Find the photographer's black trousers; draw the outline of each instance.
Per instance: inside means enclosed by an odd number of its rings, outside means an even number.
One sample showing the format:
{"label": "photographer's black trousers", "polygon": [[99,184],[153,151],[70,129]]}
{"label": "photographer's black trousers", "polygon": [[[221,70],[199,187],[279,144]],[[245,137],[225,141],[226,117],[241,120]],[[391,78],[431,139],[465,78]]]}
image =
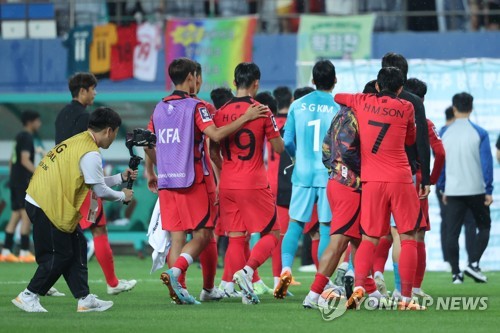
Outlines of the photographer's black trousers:
{"label": "photographer's black trousers", "polygon": [[79,227],[72,233],[66,233],[59,230],[54,226],[42,210],[26,201],[26,211],[33,225],[33,237],[36,259],[38,267],[27,288],[31,292],[44,296],[62,275],[65,279],[70,290],[75,298],[85,297],[89,294],[87,260],[87,246],[85,237]]}
{"label": "photographer's black trousers", "polygon": [[452,269],[452,274],[457,274],[460,272],[459,263],[459,237],[467,210],[470,209],[474,217],[475,223],[478,230],[473,243],[472,257],[469,259],[470,263],[479,262],[488,244],[490,233],[491,224],[490,209],[484,205],[485,195],[458,196],[448,196],[447,200],[445,222],[448,233],[447,247],[448,249],[447,256]]}

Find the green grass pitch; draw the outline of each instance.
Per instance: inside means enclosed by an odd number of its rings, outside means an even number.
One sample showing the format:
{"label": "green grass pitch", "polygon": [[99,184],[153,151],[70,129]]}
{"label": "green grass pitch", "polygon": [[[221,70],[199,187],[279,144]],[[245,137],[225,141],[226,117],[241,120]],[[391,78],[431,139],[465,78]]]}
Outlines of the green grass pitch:
{"label": "green grass pitch", "polygon": [[[55,285],[59,290],[66,293],[67,297],[42,297],[41,302],[49,313],[25,313],[13,306],[10,301],[26,286],[37,265],[0,263],[0,332],[66,332],[121,332],[143,333],[156,332],[235,332],[259,333],[264,332],[411,332],[496,332],[500,325],[500,272],[487,272],[488,284],[478,284],[466,277],[464,285],[452,285],[449,273],[428,272],[424,281],[423,289],[433,296],[489,296],[487,311],[438,311],[433,307],[424,312],[380,311],[348,311],[341,317],[329,322],[323,321],[318,310],[304,310],[301,305],[312,281],[314,274],[296,272],[295,277],[303,285],[290,287],[295,296],[282,300],[276,300],[270,295],[262,296],[259,305],[243,305],[240,299],[227,299],[214,303],[205,303],[200,306],[179,306],[171,304],[166,288],[159,279],[159,272],[150,275],[151,260],[119,256],[114,259],[118,275],[122,278],[134,278],[138,280],[136,288],[131,292],[115,296],[108,296],[102,273],[95,259],[89,263],[89,275],[91,291],[106,300],[112,300],[116,303],[109,311],[101,313],[76,313],[76,301],[71,296],[63,278]],[[201,287],[201,272],[195,263],[188,272],[188,288],[197,298]],[[259,272],[267,284],[272,286],[270,263],[266,263]],[[387,287],[393,286],[392,272],[386,272]],[[222,272],[218,271],[216,283],[220,282]]]}

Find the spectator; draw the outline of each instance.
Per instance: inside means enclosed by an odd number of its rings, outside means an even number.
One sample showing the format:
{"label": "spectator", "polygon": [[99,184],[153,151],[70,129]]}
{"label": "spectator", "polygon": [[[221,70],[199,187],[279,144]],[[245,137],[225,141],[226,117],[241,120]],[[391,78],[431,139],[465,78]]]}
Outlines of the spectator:
{"label": "spectator", "polygon": [[493,201],[492,193],[493,189],[493,163],[488,133],[482,128],[473,123],[469,119],[473,109],[473,98],[470,94],[463,92],[453,96],[453,109],[456,120],[443,133],[443,143],[445,147],[447,161],[444,176],[440,178],[438,188],[443,191],[443,203],[447,205],[445,225],[449,233],[447,243],[447,255],[452,268],[452,277],[454,285],[463,283],[463,274],[460,270],[459,263],[459,249],[458,240],[467,208],[471,209],[476,225],[479,230],[475,238],[473,252],[464,273],[472,278],[477,282],[487,282],[487,278],[481,271],[479,264],[482,255],[487,247],[490,234],[491,220],[489,207]]}

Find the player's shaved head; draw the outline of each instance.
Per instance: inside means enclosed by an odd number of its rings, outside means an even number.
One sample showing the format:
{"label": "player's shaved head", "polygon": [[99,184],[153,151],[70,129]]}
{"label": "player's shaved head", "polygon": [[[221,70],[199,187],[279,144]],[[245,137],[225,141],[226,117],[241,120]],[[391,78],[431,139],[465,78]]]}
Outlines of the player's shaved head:
{"label": "player's shaved head", "polygon": [[178,58],[172,61],[169,66],[168,69],[169,76],[172,81],[174,85],[180,85],[185,81],[189,74],[195,75],[196,70],[196,66],[195,62],[187,58]]}
{"label": "player's shaved head", "polygon": [[380,92],[386,92],[397,93],[399,89],[403,86],[404,82],[403,75],[399,69],[395,67],[385,67],[380,70],[377,76],[377,82]]}
{"label": "player's shaved head", "polygon": [[250,88],[255,81],[261,79],[261,73],[259,67],[254,63],[244,62],[237,65],[234,72],[234,79],[237,89],[245,89]]}

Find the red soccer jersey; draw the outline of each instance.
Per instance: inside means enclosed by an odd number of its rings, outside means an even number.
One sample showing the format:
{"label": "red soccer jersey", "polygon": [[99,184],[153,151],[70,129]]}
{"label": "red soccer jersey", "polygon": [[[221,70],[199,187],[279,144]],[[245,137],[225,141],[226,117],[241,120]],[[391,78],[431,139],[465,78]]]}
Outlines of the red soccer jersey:
{"label": "red soccer jersey", "polygon": [[427,119],[428,127],[429,139],[430,145],[434,155],[434,162],[431,175],[430,176],[430,181],[431,185],[436,184],[439,177],[444,166],[445,160],[445,152],[443,144],[439,135],[435,127],[435,126],[431,120]]}
{"label": "red soccer jersey", "polygon": [[410,145],[415,142],[416,136],[414,109],[411,103],[388,94],[338,94],[334,97],[336,102],[352,108],[358,120],[361,146],[361,178],[362,182],[368,181],[398,183],[412,183],[412,175],[405,149],[405,145]]}
{"label": "red soccer jersey", "polygon": [[[202,162],[202,156],[201,152],[202,152],[204,145],[203,143],[204,139],[203,131],[208,127],[214,124],[204,104],[201,102],[196,105],[195,119],[194,138],[194,154],[195,174],[195,178],[194,183],[201,183],[204,178],[204,174]],[[163,101],[186,98],[190,98],[189,94],[185,92],[176,90],[171,95],[164,98]],[[148,125],[148,130],[155,132],[153,118],[151,115],[150,121]]]}
{"label": "red soccer jersey", "polygon": [[121,26],[117,28],[118,42],[111,48],[111,65],[110,80],[121,80],[128,79],[133,77],[133,67],[134,49],[138,42],[137,39],[137,24],[132,24],[128,26]]}
{"label": "red soccer jersey", "polygon": [[[268,140],[267,145],[268,158],[267,165],[267,170],[269,183],[272,191],[276,196],[278,189],[278,176],[280,160],[280,155],[273,150],[272,146]],[[278,129],[281,130],[286,122],[287,114],[277,114],[276,118],[275,118]]]}
{"label": "red soccer jersey", "polygon": [[[223,165],[221,173],[220,188],[231,189],[258,189],[267,188],[269,184],[263,158],[264,147],[266,138],[270,140],[279,136],[279,130],[275,122],[273,115],[269,112],[269,116],[264,118],[259,118],[253,121],[247,123],[234,134],[225,139],[221,143],[221,147],[223,155]],[[251,104],[258,103],[247,95],[246,97],[235,97],[218,110],[214,118],[216,126],[221,127],[234,121],[243,115]]]}

